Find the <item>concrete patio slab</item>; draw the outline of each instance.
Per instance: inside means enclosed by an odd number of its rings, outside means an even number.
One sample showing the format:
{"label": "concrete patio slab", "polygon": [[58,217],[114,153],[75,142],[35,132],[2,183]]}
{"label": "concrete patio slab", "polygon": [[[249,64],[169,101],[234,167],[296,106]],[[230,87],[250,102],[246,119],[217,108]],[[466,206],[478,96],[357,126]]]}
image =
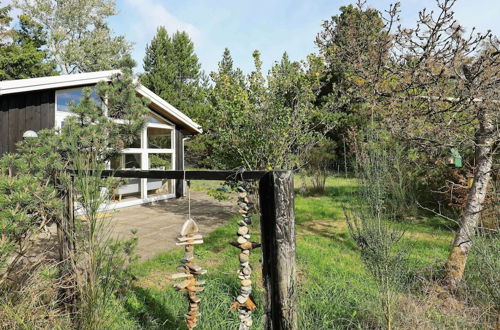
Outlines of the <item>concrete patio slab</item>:
{"label": "concrete patio slab", "polygon": [[[175,241],[182,225],[188,216],[188,201],[186,197],[180,199],[173,199],[137,206],[130,207],[118,210],[112,213],[111,217],[104,219],[110,223],[111,236],[115,238],[124,239],[132,236],[131,230],[137,230],[138,246],[136,251],[143,261],[175,247]],[[202,192],[191,192],[191,216],[199,225],[201,234],[205,236],[220,225],[225,223],[237,214],[236,204],[234,200],[218,201]]]}

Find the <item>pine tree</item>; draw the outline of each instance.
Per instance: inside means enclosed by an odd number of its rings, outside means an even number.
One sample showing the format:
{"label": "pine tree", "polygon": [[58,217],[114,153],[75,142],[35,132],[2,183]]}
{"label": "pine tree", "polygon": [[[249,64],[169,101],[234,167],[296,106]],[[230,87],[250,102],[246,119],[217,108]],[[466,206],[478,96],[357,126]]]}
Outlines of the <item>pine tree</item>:
{"label": "pine tree", "polygon": [[55,66],[53,62],[49,60],[46,52],[42,48],[46,43],[46,37],[40,25],[34,22],[31,18],[26,15],[19,15],[19,29],[10,29],[9,24],[13,19],[9,16],[10,6],[0,8],[0,80],[5,80],[29,78],[51,75],[55,74]]}
{"label": "pine tree", "polygon": [[170,37],[165,27],[159,27],[155,36],[151,42],[146,48],[146,54],[143,65],[145,73],[141,77],[141,81],[144,85],[179,109],[195,119],[199,119],[202,106],[203,96],[201,85],[202,75],[197,55],[194,52],[194,45],[186,32],[176,32]]}

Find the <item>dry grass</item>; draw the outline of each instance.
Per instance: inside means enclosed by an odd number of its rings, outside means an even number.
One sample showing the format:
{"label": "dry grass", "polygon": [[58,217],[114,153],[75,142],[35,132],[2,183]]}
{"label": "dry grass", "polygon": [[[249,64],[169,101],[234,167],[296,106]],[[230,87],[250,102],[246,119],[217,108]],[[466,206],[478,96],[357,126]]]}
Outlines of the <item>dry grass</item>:
{"label": "dry grass", "polygon": [[55,269],[56,265],[48,262],[42,266],[26,269],[25,274],[20,282],[14,282],[4,287],[0,293],[0,329],[66,329],[71,328],[71,323],[67,314],[60,308],[57,297],[59,286],[55,277],[56,274]]}
{"label": "dry grass", "polygon": [[435,283],[430,282],[423,285],[422,294],[417,295],[409,293],[405,295],[399,295],[397,303],[399,307],[395,314],[395,318],[398,328],[405,329],[488,329],[493,329],[494,325],[485,323],[481,310],[476,306],[472,306],[450,294],[448,290]]}

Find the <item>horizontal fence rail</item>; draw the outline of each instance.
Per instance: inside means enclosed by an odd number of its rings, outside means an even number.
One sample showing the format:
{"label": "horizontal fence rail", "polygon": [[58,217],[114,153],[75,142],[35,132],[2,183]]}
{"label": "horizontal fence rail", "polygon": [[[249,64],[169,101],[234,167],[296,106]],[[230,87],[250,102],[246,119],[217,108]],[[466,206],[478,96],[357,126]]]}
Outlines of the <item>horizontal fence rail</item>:
{"label": "horizontal fence rail", "polygon": [[[199,180],[216,180],[223,181],[227,180],[240,181],[258,181],[270,171],[246,171],[242,172],[232,171],[192,171],[188,170],[186,171],[180,170],[104,170],[99,172],[102,177],[140,178],[158,179]],[[96,172],[90,170],[84,172],[91,173]],[[75,175],[78,171],[71,171]]]}

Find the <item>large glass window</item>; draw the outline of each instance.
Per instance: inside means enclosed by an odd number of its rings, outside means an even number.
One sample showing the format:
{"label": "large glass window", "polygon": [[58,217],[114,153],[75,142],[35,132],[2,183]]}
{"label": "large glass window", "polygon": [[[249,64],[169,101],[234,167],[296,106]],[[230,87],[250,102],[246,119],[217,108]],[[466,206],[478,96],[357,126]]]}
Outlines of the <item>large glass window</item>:
{"label": "large glass window", "polygon": [[169,170],[173,169],[172,154],[170,153],[160,153],[156,154],[149,154],[149,168],[153,170]]}
{"label": "large glass window", "polygon": [[[83,88],[78,88],[76,89],[57,91],[56,96],[57,111],[68,112],[71,105],[75,105],[79,104],[82,98],[83,94]],[[101,101],[94,90],[91,91],[91,96],[95,104],[101,104]]]}
{"label": "large glass window", "polygon": [[126,169],[141,169],[141,154],[124,154],[124,159],[123,168]]}
{"label": "large glass window", "polygon": [[151,112],[147,118],[147,122],[149,123],[158,124],[156,123],[164,124],[168,124],[166,125],[172,124],[166,120],[158,115],[152,112]]}
{"label": "large glass window", "polygon": [[[110,161],[110,169],[170,170],[174,169],[174,150],[175,146],[173,141],[174,125],[158,115],[151,112],[147,119],[147,124],[143,131],[134,139],[125,142],[123,153],[118,157]],[[125,181],[114,191],[114,195],[117,200],[122,201],[125,199],[140,198],[165,198],[164,195],[170,195],[174,193],[174,180],[152,179],[131,179]]]}
{"label": "large glass window", "polygon": [[152,127],[148,127],[147,130],[148,145],[147,143],[148,148],[153,149],[172,149],[172,130],[163,128]]}
{"label": "large glass window", "polygon": [[125,148],[141,148],[141,136],[139,135],[137,136],[135,136],[129,140],[125,142]]}
{"label": "large glass window", "polygon": [[126,169],[141,169],[141,154],[139,153],[136,153],[132,154],[122,154],[111,159],[110,164],[110,168],[113,169],[119,169],[117,170]]}

